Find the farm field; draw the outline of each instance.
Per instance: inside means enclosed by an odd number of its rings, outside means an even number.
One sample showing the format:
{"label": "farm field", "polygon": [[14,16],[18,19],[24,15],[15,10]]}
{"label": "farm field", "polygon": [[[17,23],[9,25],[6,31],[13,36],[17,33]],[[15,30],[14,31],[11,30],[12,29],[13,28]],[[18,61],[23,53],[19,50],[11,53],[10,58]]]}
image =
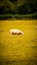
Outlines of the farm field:
{"label": "farm field", "polygon": [[[36,26],[37,26],[37,20],[0,20],[0,65],[1,63],[5,65],[37,65],[37,29],[36,29]],[[19,30],[22,30],[24,32],[24,35],[12,35],[10,34],[10,29],[19,29]],[[9,62],[9,61],[11,61]],[[7,61],[7,62],[6,62]],[[6,64],[5,64],[6,63]],[[9,64],[8,63],[9,63]],[[13,63],[13,64],[12,63]]]}

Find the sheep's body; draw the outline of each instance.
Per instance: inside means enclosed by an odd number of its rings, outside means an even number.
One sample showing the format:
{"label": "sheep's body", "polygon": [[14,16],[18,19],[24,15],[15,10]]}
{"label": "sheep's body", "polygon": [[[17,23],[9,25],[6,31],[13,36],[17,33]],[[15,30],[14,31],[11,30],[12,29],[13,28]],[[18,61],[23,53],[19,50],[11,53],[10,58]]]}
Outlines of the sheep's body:
{"label": "sheep's body", "polygon": [[22,31],[15,29],[11,29],[10,32],[12,35],[19,35],[24,34]]}

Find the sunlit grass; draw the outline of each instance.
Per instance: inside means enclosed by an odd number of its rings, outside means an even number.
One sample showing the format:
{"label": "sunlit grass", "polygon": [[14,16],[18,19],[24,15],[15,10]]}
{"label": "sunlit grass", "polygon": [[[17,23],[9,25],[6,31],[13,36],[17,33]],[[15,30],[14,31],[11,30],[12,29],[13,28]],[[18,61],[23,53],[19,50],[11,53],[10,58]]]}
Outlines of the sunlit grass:
{"label": "sunlit grass", "polygon": [[[1,51],[0,56],[0,60],[11,60],[9,61],[14,60],[18,60],[31,59],[37,58],[36,55],[37,57],[37,49],[36,51],[37,43],[37,30],[35,28],[37,25],[37,20],[13,20],[15,21],[9,20],[4,20],[0,21],[0,27],[3,31],[2,33],[0,30],[0,53]],[[11,29],[19,29],[23,31],[24,33],[24,35],[11,35],[9,31]]]}

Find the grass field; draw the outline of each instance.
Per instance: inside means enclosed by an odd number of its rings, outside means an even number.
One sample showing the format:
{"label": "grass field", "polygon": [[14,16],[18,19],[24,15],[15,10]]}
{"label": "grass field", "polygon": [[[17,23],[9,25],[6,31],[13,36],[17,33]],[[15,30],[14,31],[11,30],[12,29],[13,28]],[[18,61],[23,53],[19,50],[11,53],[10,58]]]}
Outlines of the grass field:
{"label": "grass field", "polygon": [[[37,61],[35,61],[35,58],[37,60],[37,30],[35,28],[37,26],[37,20],[13,20],[13,21],[12,20],[2,20],[0,21],[0,28],[1,30],[0,30],[0,64],[1,64],[1,62],[4,63],[4,65],[8,64],[7,65],[37,65]],[[10,29],[19,29],[22,30],[24,32],[24,35],[11,35],[9,31]],[[6,62],[3,61],[12,61],[12,62],[8,62],[9,64],[6,63]],[[28,61],[26,61],[27,59]],[[15,61],[14,63],[13,61]],[[13,62],[13,64],[12,63]],[[27,64],[27,63],[29,63]],[[22,60],[23,60],[23,61]],[[29,60],[30,60],[30,61]],[[32,60],[33,60],[33,61]],[[35,63],[36,62],[36,63]],[[6,63],[6,64],[5,63]],[[11,64],[10,63],[11,63]],[[29,64],[30,63],[30,64]],[[3,64],[2,65],[3,65]]]}

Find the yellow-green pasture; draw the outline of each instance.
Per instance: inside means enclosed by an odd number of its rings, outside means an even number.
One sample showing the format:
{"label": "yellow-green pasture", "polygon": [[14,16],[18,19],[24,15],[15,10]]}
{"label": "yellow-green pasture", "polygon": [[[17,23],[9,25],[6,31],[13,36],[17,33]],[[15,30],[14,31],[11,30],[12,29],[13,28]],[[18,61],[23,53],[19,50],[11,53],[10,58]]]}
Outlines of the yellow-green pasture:
{"label": "yellow-green pasture", "polygon": [[[36,59],[37,57],[37,32],[36,28],[37,24],[37,20],[13,20],[15,21],[9,20],[0,20],[0,30],[1,28],[0,33],[0,60],[11,60],[9,61],[13,60],[11,61],[16,60],[14,61],[18,60],[31,59]],[[11,35],[10,33],[10,29],[18,29],[23,31],[24,33],[24,35]],[[1,32],[1,30],[2,30],[2,31]]]}

